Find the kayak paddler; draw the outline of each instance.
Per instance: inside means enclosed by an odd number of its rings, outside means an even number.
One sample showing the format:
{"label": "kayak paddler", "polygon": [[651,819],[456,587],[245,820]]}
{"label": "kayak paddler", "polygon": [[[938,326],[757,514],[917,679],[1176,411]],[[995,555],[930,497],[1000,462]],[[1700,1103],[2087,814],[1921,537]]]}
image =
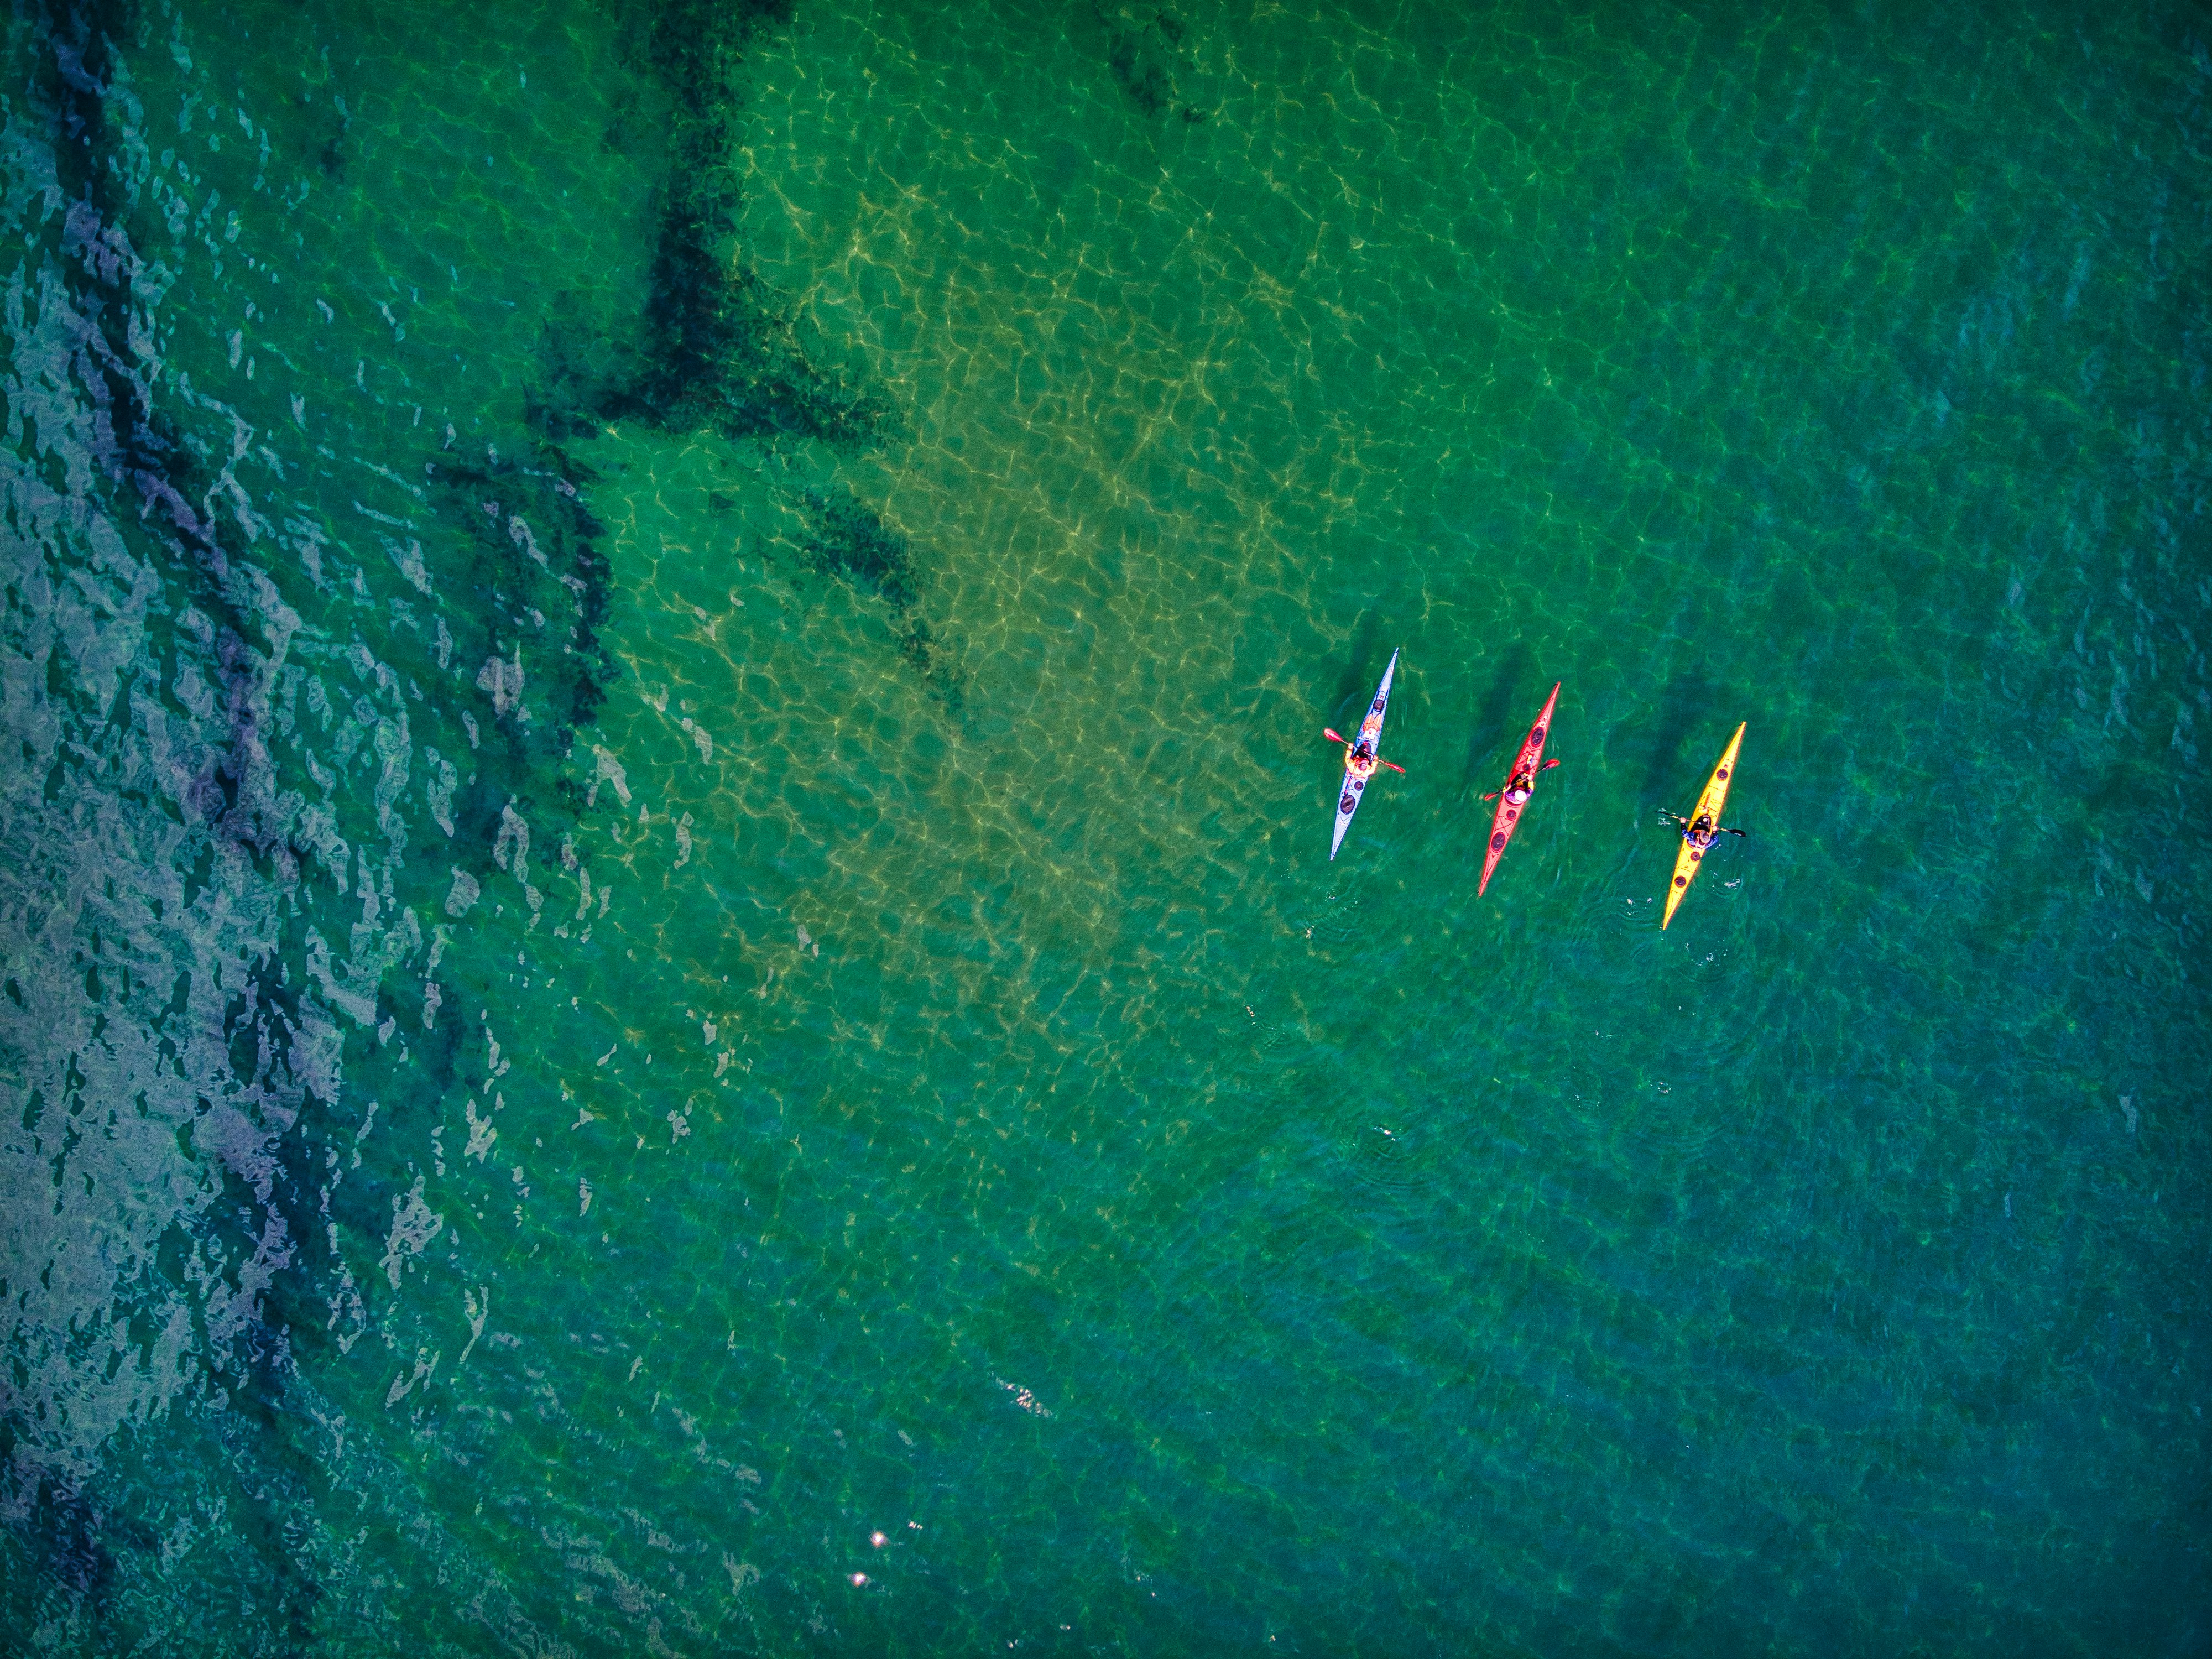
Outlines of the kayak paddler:
{"label": "kayak paddler", "polygon": [[1353,739],[1346,739],[1331,729],[1324,727],[1324,736],[1330,741],[1345,744],[1346,748],[1346,770],[1352,778],[1363,783],[1371,777],[1378,767],[1386,767],[1404,775],[1404,769],[1392,763],[1381,761],[1370,741],[1364,735]]}
{"label": "kayak paddler", "polygon": [[1747,838],[1747,832],[1740,829],[1716,826],[1710,813],[1700,813],[1694,822],[1675,814],[1662,811],[1662,816],[1680,826],[1683,841],[1700,849],[1711,848],[1719,834],[1728,834]]}
{"label": "kayak paddler", "polygon": [[1529,799],[1538,773],[1559,766],[1562,763],[1560,759],[1554,758],[1548,761],[1540,768],[1524,766],[1517,769],[1509,780],[1503,792],[1492,792],[1480,797],[1486,801],[1494,799],[1503,793],[1508,801],[1517,806],[1523,804]]}
{"label": "kayak paddler", "polygon": [[1373,695],[1367,705],[1355,738],[1348,739],[1325,727],[1324,734],[1331,742],[1345,744],[1345,770],[1334,799],[1334,819],[1329,854],[1333,860],[1342,845],[1346,832],[1378,769],[1383,765],[1402,773],[1404,769],[1380,758],[1381,740],[1392,686],[1401,654],[1395,649]]}

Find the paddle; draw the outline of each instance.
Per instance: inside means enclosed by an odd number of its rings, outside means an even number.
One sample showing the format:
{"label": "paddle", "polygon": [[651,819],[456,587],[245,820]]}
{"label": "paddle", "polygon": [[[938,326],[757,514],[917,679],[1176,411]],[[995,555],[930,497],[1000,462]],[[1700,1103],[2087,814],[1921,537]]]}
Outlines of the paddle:
{"label": "paddle", "polygon": [[[1335,743],[1349,744],[1352,740],[1344,738],[1332,729],[1324,727],[1324,735],[1329,740]],[[1399,773],[1402,775],[1406,775],[1405,769],[1392,763],[1382,760],[1377,757],[1377,763]]]}
{"label": "paddle", "polygon": [[[1558,758],[1553,758],[1546,763],[1540,771],[1547,771],[1564,763]],[[1504,792],[1501,790],[1482,795],[1480,799],[1485,801],[1495,799]]]}
{"label": "paddle", "polygon": [[[1691,821],[1660,808],[1660,814],[1663,818],[1678,826],[1686,833],[1691,827]],[[1740,829],[1724,826],[1715,826],[1713,833],[1717,836],[1722,834],[1732,835],[1742,838],[1748,838],[1748,832]]]}

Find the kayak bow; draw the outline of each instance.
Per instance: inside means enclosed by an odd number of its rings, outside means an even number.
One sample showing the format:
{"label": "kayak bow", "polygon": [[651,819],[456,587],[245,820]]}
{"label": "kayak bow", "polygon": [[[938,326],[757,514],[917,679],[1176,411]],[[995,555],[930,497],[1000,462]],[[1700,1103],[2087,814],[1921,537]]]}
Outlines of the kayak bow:
{"label": "kayak bow", "polygon": [[[1514,803],[1502,788],[1477,891],[1480,897],[1495,870],[1528,803]],[[1531,791],[1550,728],[1560,685],[1557,684],[1533,726],[1506,776],[1509,787],[1514,776],[1526,771],[1531,778]]]}
{"label": "kayak bow", "polygon": [[[1379,761],[1381,737],[1399,653],[1395,649],[1358,728],[1358,738],[1365,740]],[[1333,861],[1362,799],[1368,780],[1352,777],[1350,768],[1350,749],[1347,745],[1346,774],[1338,799],[1330,858]]]}
{"label": "kayak bow", "polygon": [[[1736,768],[1737,757],[1747,723],[1741,723],[1713,770],[1689,817],[1692,823],[1709,816],[1717,837],[1720,826],[1720,818]],[[1662,923],[1663,932],[1700,867],[1705,849],[1696,847],[1685,837],[1679,851]]]}

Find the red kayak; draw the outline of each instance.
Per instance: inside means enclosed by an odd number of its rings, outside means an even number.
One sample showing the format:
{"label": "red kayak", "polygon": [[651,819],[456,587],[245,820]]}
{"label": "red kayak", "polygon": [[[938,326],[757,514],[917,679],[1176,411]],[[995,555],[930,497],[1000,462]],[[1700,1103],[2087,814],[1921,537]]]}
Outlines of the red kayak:
{"label": "red kayak", "polygon": [[1517,803],[1510,798],[1514,780],[1522,779],[1524,790],[1531,791],[1542,768],[1541,758],[1560,688],[1558,683],[1530,730],[1508,775],[1506,787],[1501,791],[1477,894],[1480,895],[1498,866],[1524,811],[1526,798]]}

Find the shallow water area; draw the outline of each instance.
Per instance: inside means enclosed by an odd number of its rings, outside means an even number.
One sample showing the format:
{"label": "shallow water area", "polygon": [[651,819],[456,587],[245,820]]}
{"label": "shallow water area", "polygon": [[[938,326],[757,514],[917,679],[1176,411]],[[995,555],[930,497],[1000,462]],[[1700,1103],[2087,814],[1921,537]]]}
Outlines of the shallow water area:
{"label": "shallow water area", "polygon": [[[2207,188],[2212,37],[2190,9],[1721,13],[1307,7],[577,3],[447,12],[311,3],[21,8],[8,22],[5,704],[0,1152],[7,1165],[0,1630],[25,1651],[1548,1654],[2194,1653],[2205,1644],[2206,1011],[2192,964],[2203,906]],[[1663,932],[1673,831],[1738,720],[1748,724],[1725,838]],[[1379,778],[1332,863],[1334,750],[1400,649]],[[1492,792],[1555,679],[1554,757],[1480,898]]]}

